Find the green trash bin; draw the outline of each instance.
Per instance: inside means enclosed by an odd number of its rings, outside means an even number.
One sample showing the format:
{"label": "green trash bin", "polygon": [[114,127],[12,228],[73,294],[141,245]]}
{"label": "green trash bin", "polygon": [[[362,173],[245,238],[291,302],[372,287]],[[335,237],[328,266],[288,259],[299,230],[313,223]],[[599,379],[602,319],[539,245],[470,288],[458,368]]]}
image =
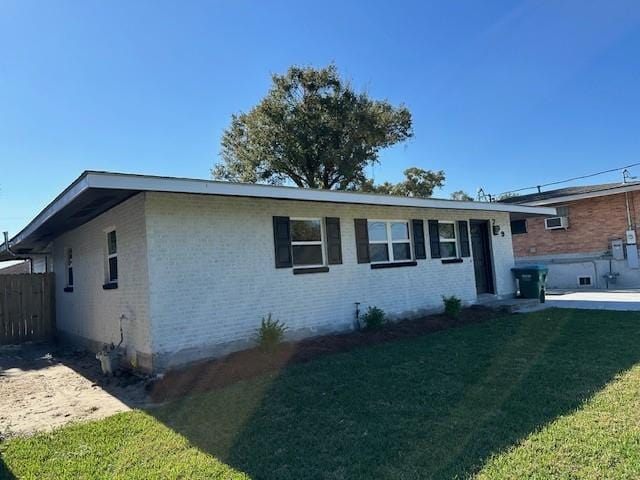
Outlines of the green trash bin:
{"label": "green trash bin", "polygon": [[545,298],[546,280],[548,272],[548,267],[537,265],[529,265],[531,266],[517,267],[511,269],[518,281],[519,286],[520,296],[524,298],[538,298],[542,304],[545,302]]}

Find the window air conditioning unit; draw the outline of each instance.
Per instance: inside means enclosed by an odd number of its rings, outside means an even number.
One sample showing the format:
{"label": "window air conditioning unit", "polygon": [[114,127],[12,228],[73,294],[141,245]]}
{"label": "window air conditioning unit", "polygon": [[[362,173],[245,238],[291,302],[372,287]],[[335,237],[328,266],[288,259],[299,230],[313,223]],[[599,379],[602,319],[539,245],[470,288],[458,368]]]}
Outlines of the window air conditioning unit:
{"label": "window air conditioning unit", "polygon": [[569,225],[569,221],[568,217],[564,216],[555,217],[545,218],[545,229],[549,230],[562,229],[567,229]]}

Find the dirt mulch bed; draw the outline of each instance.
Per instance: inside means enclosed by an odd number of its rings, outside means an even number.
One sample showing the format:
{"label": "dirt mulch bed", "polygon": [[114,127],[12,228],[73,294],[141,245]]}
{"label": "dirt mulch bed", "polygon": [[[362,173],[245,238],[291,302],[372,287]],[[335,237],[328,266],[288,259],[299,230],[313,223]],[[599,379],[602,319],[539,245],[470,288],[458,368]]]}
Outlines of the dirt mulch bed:
{"label": "dirt mulch bed", "polygon": [[155,403],[180,397],[188,394],[215,390],[243,380],[280,370],[290,364],[306,362],[321,356],[341,352],[345,352],[361,346],[378,344],[400,339],[416,337],[437,331],[469,324],[485,322],[500,316],[496,311],[486,308],[475,306],[467,309],[463,309],[458,319],[454,320],[442,314],[426,316],[419,319],[387,324],[379,330],[371,331],[357,331],[346,333],[329,335],[307,339],[297,342],[287,342],[282,344],[273,352],[266,353],[258,348],[254,348],[233,353],[223,358],[197,363],[181,369],[171,370],[150,386],[150,396]]}

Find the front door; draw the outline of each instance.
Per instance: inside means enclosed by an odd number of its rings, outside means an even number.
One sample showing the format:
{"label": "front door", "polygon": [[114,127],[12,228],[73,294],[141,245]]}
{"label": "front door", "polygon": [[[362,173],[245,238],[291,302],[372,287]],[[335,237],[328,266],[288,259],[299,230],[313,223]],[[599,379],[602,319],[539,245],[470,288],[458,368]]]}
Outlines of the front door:
{"label": "front door", "polygon": [[472,247],[476,286],[478,294],[489,293],[494,293],[489,230],[489,225],[487,221],[477,221],[471,220],[470,225],[471,241]]}

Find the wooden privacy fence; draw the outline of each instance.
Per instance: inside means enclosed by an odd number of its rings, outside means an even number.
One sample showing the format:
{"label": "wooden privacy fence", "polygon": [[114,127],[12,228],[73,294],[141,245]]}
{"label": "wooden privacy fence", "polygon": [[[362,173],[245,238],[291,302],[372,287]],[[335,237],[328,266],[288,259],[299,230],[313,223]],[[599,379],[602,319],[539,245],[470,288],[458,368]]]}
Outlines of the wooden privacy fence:
{"label": "wooden privacy fence", "polygon": [[54,277],[53,272],[44,274],[24,274],[0,275],[0,345],[11,344],[17,344],[29,341],[43,341],[51,338],[55,330]]}

